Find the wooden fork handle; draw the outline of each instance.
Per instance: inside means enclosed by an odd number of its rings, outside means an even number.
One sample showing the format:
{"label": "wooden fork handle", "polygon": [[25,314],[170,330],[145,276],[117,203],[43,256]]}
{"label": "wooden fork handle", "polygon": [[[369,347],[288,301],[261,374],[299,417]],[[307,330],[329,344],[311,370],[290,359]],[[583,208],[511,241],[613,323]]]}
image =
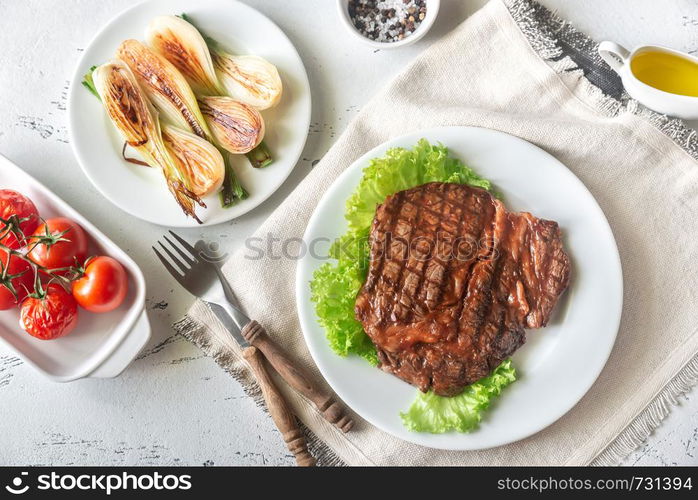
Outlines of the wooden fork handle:
{"label": "wooden fork handle", "polygon": [[353,420],[349,417],[341,404],[335,400],[333,395],[327,393],[312,383],[310,378],[306,372],[292,362],[284,352],[269,336],[263,327],[253,319],[242,330],[243,337],[252,345],[256,347],[261,351],[272,366],[291,387],[314,403],[320,411],[324,418],[344,432],[348,432],[353,427]]}
{"label": "wooden fork handle", "polygon": [[261,388],[263,396],[270,414],[280,432],[289,450],[294,454],[298,466],[315,466],[316,460],[309,452],[305,438],[300,430],[296,419],[282,395],[272,380],[264,364],[264,358],[256,347],[252,346],[243,349],[243,355],[250,365]]}

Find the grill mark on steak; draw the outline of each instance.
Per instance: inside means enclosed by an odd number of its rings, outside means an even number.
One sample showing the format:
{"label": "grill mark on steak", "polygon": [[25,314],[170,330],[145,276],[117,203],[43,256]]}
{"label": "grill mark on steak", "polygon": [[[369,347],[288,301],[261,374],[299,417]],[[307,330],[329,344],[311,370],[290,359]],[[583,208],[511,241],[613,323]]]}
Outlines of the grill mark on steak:
{"label": "grill mark on steak", "polygon": [[[389,286],[393,294],[397,293],[396,286],[400,281],[400,277],[402,273],[402,266],[395,266],[393,261],[386,259],[386,252],[390,251],[390,243],[393,232],[398,232],[397,226],[400,222],[399,211],[394,211],[390,213],[390,221],[389,226],[392,232],[382,234],[383,239],[381,244],[382,252],[380,258],[381,280]],[[393,318],[395,304],[391,302],[387,302],[383,316],[386,318]],[[413,228],[409,225],[407,234],[403,233],[402,227],[399,232],[401,237],[409,238],[409,233],[410,235]],[[397,193],[399,207],[403,201],[404,193]],[[386,272],[385,266],[387,261],[390,267]],[[395,277],[395,269],[399,273]],[[380,285],[381,281],[377,284]]]}
{"label": "grill mark on steak", "polygon": [[[409,230],[406,234],[402,231],[394,241],[391,237],[390,245],[387,247],[391,253],[387,257],[393,257],[393,242],[397,242],[397,244],[400,248],[401,260],[403,261],[410,252],[409,245],[410,237],[413,231],[414,225],[407,225]],[[404,306],[399,300],[392,304],[390,313],[391,319],[395,320],[398,314],[402,316],[411,312],[410,308],[405,312]],[[394,226],[396,226],[400,215],[407,216],[407,220],[411,222],[409,214],[403,214],[403,210],[405,206],[410,209],[411,205],[400,205],[403,207],[399,210],[394,211],[393,216],[395,219]],[[406,266],[401,266],[397,281],[401,288],[396,293],[403,295],[401,291],[404,283],[403,278]],[[414,214],[415,219],[419,218],[420,207],[418,205]],[[418,282],[415,289],[418,291],[422,282]],[[400,197],[404,202],[404,193],[400,192]],[[383,262],[386,260],[385,255],[383,255]],[[397,307],[399,310],[395,311]]]}
{"label": "grill mark on steak", "polygon": [[[440,227],[452,238],[457,238],[457,235],[462,234],[466,218],[464,216],[462,207],[455,207],[457,212],[458,221],[454,233],[449,232],[442,221]],[[440,287],[439,300],[443,300],[445,302],[451,303],[454,297],[458,296],[459,292],[458,289],[460,284],[461,286],[463,281],[457,279],[453,281],[451,296],[448,296],[446,287]],[[453,259],[449,259],[447,262],[446,276],[451,276],[454,272],[453,265]],[[457,340],[457,332],[454,330],[450,330],[446,340],[451,341]],[[450,188],[446,185],[446,192]]]}
{"label": "grill mark on steak", "polygon": [[[418,259],[414,271],[418,277],[417,285],[414,294],[411,310],[410,319],[423,314],[428,310],[428,305],[427,298],[428,292],[424,286],[428,287],[431,281],[430,276],[434,271],[429,269],[428,265],[433,259],[434,248],[430,239],[426,242],[419,241],[420,235],[418,230],[416,240],[408,240],[407,245],[409,255],[411,256],[412,252],[416,252]],[[416,200],[415,221],[411,234],[422,225],[426,223],[425,216],[429,216],[430,210],[426,205],[426,197],[425,193],[420,193],[420,198]],[[412,249],[412,241],[418,241],[414,249]],[[424,244],[429,245],[424,249]],[[408,195],[403,194],[404,198]]]}
{"label": "grill mark on steak", "polygon": [[[415,385],[424,391],[431,389],[439,395],[456,395],[466,386],[487,375],[525,342],[525,329],[545,326],[559,297],[569,283],[570,262],[562,246],[559,228],[555,222],[538,219],[527,213],[511,213],[485,190],[457,184],[431,183],[392,195],[377,209],[370,235],[371,260],[367,279],[356,299],[356,316],[377,348],[381,368]],[[457,253],[463,241],[476,244],[468,255]]]}

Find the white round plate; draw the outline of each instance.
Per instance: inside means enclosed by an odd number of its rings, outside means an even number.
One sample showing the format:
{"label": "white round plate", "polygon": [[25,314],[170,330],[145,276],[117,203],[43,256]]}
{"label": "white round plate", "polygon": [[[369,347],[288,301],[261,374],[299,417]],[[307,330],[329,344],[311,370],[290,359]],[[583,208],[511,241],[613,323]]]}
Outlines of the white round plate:
{"label": "white round plate", "polygon": [[235,0],[151,0],[139,4],[119,14],[100,31],[86,49],[72,78],[69,99],[69,123],[71,144],[85,174],[100,192],[113,203],[133,216],[161,225],[173,227],[196,227],[199,223],[185,216],[167,189],[160,171],[124,162],[121,156],[122,140],[109,120],[99,101],[80,84],[91,66],[101,64],[111,59],[121,41],[131,38],[143,40],[146,26],[157,15],[188,14],[206,35],[212,37],[234,53],[259,55],[277,66],[284,85],[281,101],[276,107],[262,112],[266,125],[265,140],[273,154],[274,163],[263,169],[254,169],[243,155],[232,157],[232,164],[241,182],[250,194],[248,198],[228,209],[221,208],[217,194],[205,198],[207,209],[197,208],[197,213],[205,225],[217,224],[237,217],[255,208],[268,198],[287,178],[301,154],[307,137],[311,113],[311,101],[309,83],[301,58],[288,38],[275,24],[255,9]]}
{"label": "white round plate", "polygon": [[604,366],[615,341],[622,310],[622,277],[620,259],[612,232],[603,213],[591,194],[574,174],[552,156],[528,142],[501,132],[472,127],[446,127],[422,131],[394,139],[370,151],[349,167],[327,191],[310,219],[304,238],[306,243],[323,238],[333,240],[347,229],[343,216],[345,201],[356,187],[370,159],[382,155],[391,147],[413,147],[422,136],[433,143],[441,142],[458,158],[492,181],[510,210],[529,211],[538,217],[558,221],[573,264],[571,285],[560,301],[548,327],[528,332],[527,343],[512,357],[519,379],[510,385],[486,412],[479,428],[470,434],[451,433],[441,434],[413,433],[403,427],[399,414],[409,408],[418,390],[394,376],[383,372],[355,356],[342,358],[332,352],[326,340],[324,331],[317,321],[308,285],[314,271],[326,260],[308,253],[299,262],[297,269],[297,304],[301,325],[311,353],[321,372],[338,395],[361,416],[381,429],[401,439],[433,448],[456,450],[482,449],[501,445],[525,438],[547,427],[571,409],[591,387]]}

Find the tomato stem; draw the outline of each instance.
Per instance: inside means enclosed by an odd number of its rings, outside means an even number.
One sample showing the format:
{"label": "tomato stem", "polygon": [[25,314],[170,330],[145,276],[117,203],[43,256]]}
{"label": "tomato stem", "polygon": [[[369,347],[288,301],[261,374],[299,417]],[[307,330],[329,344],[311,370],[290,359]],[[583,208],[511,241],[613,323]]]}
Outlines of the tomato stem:
{"label": "tomato stem", "polygon": [[0,232],[0,240],[3,240],[11,234],[15,236],[16,240],[23,246],[26,242],[26,237],[21,228],[21,224],[31,219],[31,217],[27,217],[21,218],[14,214],[6,219],[0,217],[0,222],[4,226]]}
{"label": "tomato stem", "polygon": [[15,279],[25,274],[27,270],[14,274],[9,274],[10,260],[12,256],[8,251],[7,256],[7,263],[0,261],[0,285],[4,286],[13,296],[16,302],[19,298],[19,296],[12,282]]}
{"label": "tomato stem", "polygon": [[[56,268],[48,268],[33,261],[27,256],[37,245],[44,244],[49,248],[62,241],[71,241],[63,237],[70,229],[66,230],[54,235],[46,228],[46,234],[27,237],[21,230],[19,224],[29,218],[20,219],[15,214],[7,219],[0,218],[0,241],[12,232],[20,243],[24,243],[35,240],[31,245],[26,247],[23,253],[0,242],[0,248],[7,253],[7,260],[5,264],[0,258],[0,286],[5,287],[17,300],[19,296],[11,280],[23,275],[26,271],[16,274],[8,274],[10,259],[14,257],[21,259],[29,264],[34,273],[34,292],[27,295],[37,298],[45,298],[46,291],[42,286],[40,277],[41,273],[49,277],[49,283],[56,282],[68,291],[72,281],[76,280],[84,274],[84,266],[80,266],[77,260],[75,266]],[[41,218],[41,223],[45,225],[45,221]]]}

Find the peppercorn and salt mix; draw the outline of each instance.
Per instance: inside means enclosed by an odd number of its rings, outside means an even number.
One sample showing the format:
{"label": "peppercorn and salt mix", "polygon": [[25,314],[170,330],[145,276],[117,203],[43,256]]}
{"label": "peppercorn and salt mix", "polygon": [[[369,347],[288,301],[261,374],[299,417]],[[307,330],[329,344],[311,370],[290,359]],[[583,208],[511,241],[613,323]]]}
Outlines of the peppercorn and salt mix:
{"label": "peppercorn and salt mix", "polygon": [[361,34],[372,40],[380,42],[396,42],[410,36],[419,26],[426,16],[426,0],[348,0],[348,13],[353,24]]}

